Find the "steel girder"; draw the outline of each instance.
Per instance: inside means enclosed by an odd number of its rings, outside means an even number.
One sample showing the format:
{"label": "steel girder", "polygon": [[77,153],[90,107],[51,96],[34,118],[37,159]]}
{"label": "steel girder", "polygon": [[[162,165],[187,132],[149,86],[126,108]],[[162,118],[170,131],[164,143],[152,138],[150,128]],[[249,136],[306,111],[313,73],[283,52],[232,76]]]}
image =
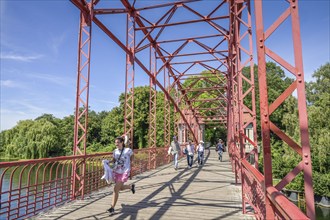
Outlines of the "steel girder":
{"label": "steel girder", "polygon": [[[254,153],[257,162],[257,145],[254,82],[252,52],[252,29],[250,1],[246,0],[221,0],[210,13],[204,15],[192,6],[196,1],[177,1],[163,4],[135,7],[136,0],[131,5],[127,0],[122,0],[123,8],[110,9],[92,8],[99,1],[93,1],[94,4],[89,6],[84,0],[71,0],[84,14],[90,16],[90,20],[109,36],[127,55],[128,59],[127,63],[132,65],[131,81],[126,79],[126,85],[134,79],[134,64],[138,65],[149,76],[151,80],[165,95],[165,111],[164,126],[166,143],[169,144],[170,127],[165,118],[169,121],[170,113],[169,107],[166,103],[171,103],[175,111],[180,118],[176,117],[175,133],[179,122],[183,122],[193,136],[195,142],[198,141],[198,125],[205,122],[212,123],[225,123],[228,130],[227,140],[232,163],[236,178],[242,182],[243,211],[246,212],[245,205],[249,204],[253,207],[258,217],[279,217],[292,216],[277,206],[277,198],[284,199],[277,193],[301,171],[304,173],[307,204],[307,215],[313,219],[314,212],[312,195],[310,147],[308,137],[307,122],[300,42],[300,35],[296,0],[289,1],[290,6],[267,31],[263,31],[261,1],[255,1],[257,30],[259,80],[260,84],[261,110],[263,142],[262,146],[264,155],[266,171],[264,177],[257,169],[257,163],[252,166],[247,161],[246,156]],[[296,152],[304,157],[297,167],[293,170],[277,185],[273,187],[271,181],[271,155],[269,138],[270,130],[276,134],[293,148]],[[302,137],[302,148],[293,141],[269,121],[269,115],[297,88],[298,94],[299,119]],[[296,76],[296,81],[273,103],[268,106],[265,72],[265,54],[270,57]],[[293,26],[293,41],[295,49],[295,68],[264,45],[265,41],[283,20],[291,15]],[[131,38],[134,46],[125,45],[95,16],[105,14],[117,14],[120,13],[128,14],[133,26]],[[162,39],[163,33],[169,28],[190,24],[206,24],[218,32],[204,35],[187,36],[170,39]],[[149,70],[137,55],[151,47],[155,50],[156,58],[162,63],[155,71]],[[173,17],[180,9],[192,13],[196,18],[182,21],[173,21]],[[145,15],[145,12],[161,8],[165,10],[159,19],[155,21]],[[195,67],[201,67],[214,75],[202,76],[196,74]],[[245,184],[256,180],[259,185],[255,188],[259,197],[253,198],[251,185]],[[125,100],[125,106],[134,110],[133,93]],[[197,89],[193,86],[201,81],[211,83],[210,88]],[[254,135],[252,139],[244,133],[244,129],[252,123]],[[224,93],[217,83],[212,84],[212,76],[226,84]],[[162,84],[156,77],[164,71],[164,78],[168,77],[168,81]],[[220,39],[216,45],[209,45],[204,40],[214,38]],[[245,143],[250,143],[255,149],[251,152],[244,152]],[[199,47],[200,51],[184,52],[191,45]],[[187,85],[183,83],[191,76],[200,78]],[[202,98],[205,93],[218,96],[207,100]],[[242,68],[250,65],[250,73],[243,73]],[[218,12],[225,7],[229,8],[227,15]],[[228,20],[229,29],[218,22]],[[248,105],[245,101],[248,97],[252,97],[252,104]],[[126,89],[126,95],[134,89],[134,81],[130,89]],[[136,40],[133,36],[137,36],[137,32],[143,36]],[[176,44],[175,48],[168,48],[167,44]],[[243,43],[243,39],[247,39],[248,44]],[[223,114],[223,109],[227,109],[227,114]],[[252,203],[259,200],[259,204]],[[134,124],[129,124],[132,129]],[[223,49],[225,45],[229,49]],[[210,107],[204,105],[210,103]],[[267,202],[263,206],[262,201]],[[208,121],[206,116],[210,116]],[[196,59],[197,54],[200,58]],[[133,114],[131,120],[133,122]]]}
{"label": "steel girder", "polygon": [[[169,147],[170,146],[171,138],[171,109],[170,102],[167,97],[165,93],[164,95],[164,143],[165,147]],[[164,86],[167,90],[168,94],[169,92],[170,78],[165,68],[164,71]]]}
{"label": "steel girder", "polygon": [[155,169],[156,165],[156,146],[157,142],[156,133],[156,122],[157,102],[157,93],[155,81],[156,77],[157,77],[156,72],[157,67],[156,66],[156,55],[153,47],[151,45],[150,48],[150,72],[153,74],[154,78],[150,78],[150,82],[149,101],[149,120],[148,143],[148,147],[154,149],[150,151],[151,154],[149,162],[149,167],[153,166]]}
{"label": "steel girder", "polygon": [[132,148],[134,148],[134,139],[133,141],[134,135],[134,90],[135,64],[134,59],[135,61],[135,16],[134,12],[130,13],[127,13],[127,18],[126,41],[126,48],[132,53],[126,53],[126,66],[125,89],[125,105],[124,111],[125,109],[124,118],[124,133],[129,136],[130,141],[132,144]]}
{"label": "steel girder", "polygon": [[[78,50],[78,63],[77,80],[76,103],[75,110],[74,133],[74,138],[73,155],[86,155],[86,142],[87,138],[88,116],[89,85],[90,73],[90,62],[91,40],[91,21],[90,14],[85,12],[81,10],[80,15],[79,37]],[[80,195],[83,200],[84,196],[84,187],[85,185],[83,176],[85,172],[86,167],[85,160],[81,160],[80,163],[73,159],[72,173],[73,177],[72,190],[72,199],[76,199]],[[82,0],[83,7],[89,11],[93,10],[93,5],[87,3]]]}
{"label": "steel girder", "polygon": [[[231,35],[230,44],[230,54],[228,63],[230,64],[231,91],[232,103],[231,116],[234,116],[230,125],[232,137],[229,138],[230,151],[233,156],[232,162],[235,163],[236,182],[239,177],[241,182],[242,190],[242,196],[243,212],[246,213],[246,204],[253,206],[253,201],[250,201],[248,197],[249,190],[246,186],[246,172],[243,168],[242,163],[246,158],[245,145],[248,140],[254,146],[253,155],[257,158],[256,116],[255,107],[254,80],[254,70],[252,42],[252,27],[250,3],[249,1],[238,1],[232,0],[229,7],[230,13],[230,31]],[[244,134],[244,130],[248,125],[252,125],[254,136],[253,140],[251,140]],[[246,106],[245,101],[249,94],[251,98],[251,106]],[[249,66],[249,73],[243,73],[243,68]],[[257,160],[255,160],[255,166],[257,169]],[[250,117],[244,117],[244,113],[249,116]],[[246,38],[247,43],[243,43]],[[243,88],[243,82],[245,86]]]}
{"label": "steel girder", "polygon": [[[315,211],[312,178],[312,172],[310,146],[309,138],[307,114],[304,76],[301,43],[299,18],[298,11],[298,0],[290,0],[284,2],[288,3],[286,9],[267,30],[264,29],[263,20],[263,14],[262,1],[255,1],[256,33],[257,42],[258,64],[259,89],[260,97],[260,108],[262,135],[264,162],[264,171],[265,189],[268,193],[266,200],[266,219],[278,217],[279,213],[274,212],[273,197],[277,194],[300,173],[303,173],[304,179],[304,184],[306,203],[306,214],[311,219],[315,219]],[[274,133],[292,148],[295,152],[301,156],[301,160],[294,169],[285,176],[274,188],[272,174],[272,156],[270,140],[270,131]],[[270,121],[270,115],[292,94],[295,89],[297,90],[299,124],[300,130],[300,140],[301,146],[289,137],[274,124]],[[266,55],[283,67],[295,77],[295,81],[272,103],[268,103],[268,91],[266,75]],[[292,65],[282,57],[271,50],[267,45],[267,41],[280,25],[288,18],[291,18],[291,25],[292,43],[294,51],[294,65]],[[298,214],[299,210],[290,210]],[[271,188],[273,195],[268,195]]]}

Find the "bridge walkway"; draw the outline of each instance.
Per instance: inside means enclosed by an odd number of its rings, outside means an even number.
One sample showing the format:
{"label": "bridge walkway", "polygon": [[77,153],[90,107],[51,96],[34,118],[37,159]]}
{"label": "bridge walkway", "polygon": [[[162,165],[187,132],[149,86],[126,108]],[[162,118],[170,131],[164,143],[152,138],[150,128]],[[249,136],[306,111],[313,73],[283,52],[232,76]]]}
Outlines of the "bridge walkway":
{"label": "bridge walkway", "polygon": [[87,219],[157,219],[229,219],[233,220],[240,219],[255,219],[250,215],[243,215],[241,204],[241,185],[235,185],[234,174],[231,169],[228,154],[224,152],[224,159],[222,163],[217,159],[217,154],[212,147],[210,151],[206,150],[205,163],[202,167],[197,167],[197,162],[195,162],[192,168],[188,170],[185,158],[180,160],[178,170],[174,170],[173,165],[169,164],[136,176],[127,183],[136,183],[136,193],[133,195],[129,190],[120,192],[119,199],[115,208],[115,213],[110,217],[106,211],[110,206],[112,195],[113,187],[109,187],[103,190],[96,192],[82,200],[78,200],[56,208],[45,213],[40,214],[32,219]]}

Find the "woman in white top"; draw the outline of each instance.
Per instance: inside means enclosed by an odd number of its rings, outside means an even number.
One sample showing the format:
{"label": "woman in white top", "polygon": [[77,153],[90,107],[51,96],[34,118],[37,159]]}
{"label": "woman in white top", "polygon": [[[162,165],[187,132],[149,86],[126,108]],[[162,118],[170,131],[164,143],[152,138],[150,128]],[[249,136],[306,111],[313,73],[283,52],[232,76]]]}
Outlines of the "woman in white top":
{"label": "woman in white top", "polygon": [[205,149],[204,147],[204,143],[201,139],[200,143],[197,148],[198,158],[198,166],[201,165],[203,165],[204,153]]}
{"label": "woman in white top", "polygon": [[135,191],[135,184],[129,185],[124,185],[125,181],[126,183],[130,174],[131,165],[130,165],[133,152],[130,148],[125,148],[124,139],[123,137],[117,137],[115,140],[115,144],[117,148],[117,149],[114,150],[113,155],[113,159],[114,165],[113,172],[115,184],[114,189],[112,200],[112,204],[109,210],[107,211],[111,214],[115,213],[114,212],[114,208],[117,202],[119,195],[119,191],[127,189],[131,190],[134,195]]}

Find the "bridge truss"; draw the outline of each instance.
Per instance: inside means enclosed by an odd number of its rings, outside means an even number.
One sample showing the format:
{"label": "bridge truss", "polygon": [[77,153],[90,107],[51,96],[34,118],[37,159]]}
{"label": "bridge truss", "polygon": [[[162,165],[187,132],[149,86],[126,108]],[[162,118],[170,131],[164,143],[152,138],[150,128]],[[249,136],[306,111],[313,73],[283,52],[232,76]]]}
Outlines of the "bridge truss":
{"label": "bridge truss", "polygon": [[[283,0],[284,10],[268,28],[264,28],[264,14],[270,12],[270,8],[266,9],[262,7],[263,1],[236,0],[204,1],[193,0],[179,1],[170,1],[161,4],[156,1],[140,1],[70,0],[80,11],[80,20],[77,85],[76,108],[74,134],[74,155],[86,155],[86,140],[88,125],[88,110],[89,88],[92,33],[92,27],[99,28],[126,53],[125,94],[125,115],[124,131],[134,143],[134,82],[137,67],[150,77],[149,147],[154,149],[154,158],[156,158],[156,142],[157,108],[164,108],[164,143],[168,146],[170,142],[171,119],[171,108],[174,108],[175,132],[179,131],[180,124],[184,127],[184,132],[196,143],[202,139],[202,125],[221,124],[227,127],[227,143],[237,183],[241,183],[243,212],[252,214],[261,219],[315,219],[310,146],[308,129],[305,90],[298,11],[298,0]],[[278,184],[273,185],[272,167],[271,134],[275,134],[296,152],[302,159]],[[300,134],[299,144],[287,135],[271,121],[271,115],[295,91],[297,92]],[[273,102],[269,102],[268,95],[266,59],[270,59],[284,68],[296,80]],[[291,22],[290,33],[292,37],[294,64],[290,64],[285,58],[274,52],[268,43],[276,31],[287,19]],[[306,213],[302,212],[279,192],[301,172],[303,176],[306,202]],[[84,180],[83,175],[86,165],[83,159],[73,165],[73,197],[84,196]],[[107,25],[114,15],[125,15],[127,20],[126,39],[120,39]],[[260,101],[261,149],[263,156],[263,172],[259,172],[257,135],[256,92],[259,92]],[[157,90],[164,93],[165,106],[157,106]],[[253,139],[245,133],[246,127],[252,127]],[[255,38],[257,59],[253,58],[253,38]],[[259,84],[259,91],[255,91],[255,80],[257,76]],[[246,152],[245,143],[252,145],[252,150]],[[258,70],[254,70],[254,60],[258,61]],[[253,155],[254,163],[248,160]],[[251,21],[254,14],[255,22]],[[183,13],[188,16],[179,16]]]}

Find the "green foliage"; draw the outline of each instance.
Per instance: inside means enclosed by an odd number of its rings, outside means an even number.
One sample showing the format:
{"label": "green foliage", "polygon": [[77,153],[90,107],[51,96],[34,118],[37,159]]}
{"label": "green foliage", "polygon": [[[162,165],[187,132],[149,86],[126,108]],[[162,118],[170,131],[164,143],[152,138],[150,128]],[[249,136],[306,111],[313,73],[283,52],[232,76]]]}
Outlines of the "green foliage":
{"label": "green foliage", "polygon": [[[187,96],[191,99],[201,100],[201,101],[197,101],[193,102],[193,107],[206,108],[219,108],[219,111],[199,110],[199,113],[206,116],[219,115],[221,111],[225,117],[226,113],[226,109],[221,108],[218,106],[227,106],[226,101],[224,100],[220,100],[217,102],[206,102],[202,100],[213,99],[223,96],[225,99],[226,89],[226,80],[224,75],[220,73],[216,75],[211,73],[208,71],[203,71],[199,77],[194,76],[190,77],[184,81],[183,86],[184,89],[208,88],[215,87],[222,87],[215,90],[204,93],[200,93],[197,91],[187,92]],[[206,125],[205,130],[205,140],[213,145],[217,143],[220,138],[226,142],[227,133],[226,128],[223,124],[217,124],[215,125]],[[187,103],[183,102],[180,108],[187,108]],[[198,80],[202,77],[201,76],[206,77],[202,80]]]}
{"label": "green foliage", "polygon": [[[59,119],[50,114],[45,114],[33,120],[20,121],[14,128],[0,132],[0,155],[8,157],[25,159],[68,155],[72,155],[74,123],[74,116],[72,115]],[[313,75],[315,82],[307,83],[307,94],[310,138],[312,158],[314,189],[316,194],[330,196],[330,125],[329,121],[330,115],[330,64],[326,63],[317,70]],[[98,113],[89,110],[87,145],[87,153],[102,152],[111,152],[115,149],[114,142],[115,137],[122,135],[124,131],[124,103],[125,97],[122,93],[119,98],[120,105],[111,110]],[[148,147],[149,107],[149,86],[135,87],[134,134],[134,148]],[[281,141],[276,135],[271,134],[273,178],[281,179],[296,166],[301,160],[300,156],[289,147],[285,142]],[[271,116],[271,121],[300,145],[300,131],[298,120],[297,98],[290,96]],[[267,67],[268,100],[270,104],[292,83],[292,79],[286,77],[283,70],[274,63],[268,62]],[[156,130],[157,146],[164,146],[164,93],[157,91],[157,121]],[[225,81],[223,75],[216,78],[210,78],[198,81],[192,77],[188,78],[183,84],[183,88],[199,88],[222,85]],[[205,139],[213,144],[220,138],[226,140],[226,127],[217,125],[206,126]],[[224,88],[219,90],[201,94],[194,92],[186,93],[190,98],[205,99],[215,98],[220,94],[225,94]],[[255,65],[256,110],[257,112],[258,132],[261,132],[260,125],[259,90],[257,72],[257,68]],[[303,191],[303,178],[300,173],[286,188]],[[219,107],[212,103],[200,101],[193,104],[202,108],[210,108]],[[171,106],[171,131],[173,135],[174,110]],[[259,161],[260,170],[263,170],[263,155],[260,151]],[[203,115],[215,115],[213,111],[201,110]],[[243,103],[251,108],[251,96],[247,99]],[[243,73],[249,78],[249,68],[244,68]],[[247,90],[249,85],[243,81],[243,91]],[[183,101],[180,106],[182,110],[188,104]],[[204,71],[201,75],[208,77],[211,73]]]}
{"label": "green foliage", "polygon": [[303,190],[304,188],[304,183],[303,174],[301,173],[299,173],[292,182],[291,182],[285,187],[288,189],[294,190],[297,191],[305,191]]}
{"label": "green foliage", "polygon": [[329,178],[330,180],[330,173],[325,173],[313,172],[313,182],[314,192],[315,194],[325,196],[330,197],[330,183]]}
{"label": "green foliage", "polygon": [[313,178],[314,189],[316,194],[330,196],[330,126],[329,122],[330,114],[330,63],[326,63],[325,65],[321,66],[318,70],[314,72],[313,77],[315,77],[316,81],[307,84],[307,99],[309,104],[308,109],[310,138],[312,154]]}
{"label": "green foliage", "polygon": [[6,131],[2,134],[4,138],[4,147],[6,155],[10,155],[12,157],[16,157],[26,159],[45,158],[45,157],[57,155],[61,151],[60,146],[60,138],[58,132],[58,127],[56,124],[58,121],[54,118],[44,117],[40,117],[33,121],[31,120],[20,121],[16,127],[10,130]]}
{"label": "green foliage", "polygon": [[[268,103],[270,104],[274,102],[279,95],[283,93],[288,86],[293,82],[293,79],[286,76],[282,68],[278,66],[273,62],[266,62],[266,74],[268,93]],[[260,113],[260,107],[259,86],[258,73],[258,69],[257,65],[254,66],[255,84],[256,104],[256,108],[257,126],[258,136],[261,137]],[[285,110],[280,106],[277,110],[270,115],[270,120],[281,129],[284,129],[282,122],[282,118],[284,114]],[[244,75],[250,78],[250,67],[244,67],[242,71]],[[251,98],[252,97],[248,97],[251,99],[245,99],[243,103],[251,108],[252,103]],[[243,91],[245,91],[249,88],[249,84],[243,81]],[[277,138],[276,135],[272,137]]]}
{"label": "green foliage", "polygon": [[[308,113],[309,119],[309,129],[312,158],[313,180],[315,194],[330,196],[330,180],[329,176],[330,170],[330,125],[328,122],[330,115],[330,86],[330,68],[330,64],[328,63],[320,68],[312,75],[316,78],[316,82],[311,82],[307,84]],[[282,178],[296,166],[302,158],[283,142],[273,139],[272,142],[272,151],[273,159],[272,163],[273,167],[273,174],[275,178]],[[282,113],[283,113],[280,126],[285,132],[289,136],[299,144],[300,144],[300,131],[298,115],[297,99],[291,96],[290,96],[282,106]],[[303,182],[303,178],[300,173],[286,188],[299,191],[303,191],[304,187]]]}
{"label": "green foliage", "polygon": [[308,101],[310,104],[314,104],[318,106],[329,106],[330,98],[329,100],[330,92],[330,64],[329,62],[324,65],[320,67],[317,71],[314,72],[313,76],[316,80],[315,82],[311,82],[307,84],[308,91],[307,96]]}
{"label": "green foliage", "polygon": [[124,115],[122,113],[122,108],[120,107],[116,107],[111,110],[103,120],[101,124],[101,135],[100,133],[101,139],[101,143],[104,145],[108,145],[112,143],[114,143],[116,137],[117,137],[123,134]]}

